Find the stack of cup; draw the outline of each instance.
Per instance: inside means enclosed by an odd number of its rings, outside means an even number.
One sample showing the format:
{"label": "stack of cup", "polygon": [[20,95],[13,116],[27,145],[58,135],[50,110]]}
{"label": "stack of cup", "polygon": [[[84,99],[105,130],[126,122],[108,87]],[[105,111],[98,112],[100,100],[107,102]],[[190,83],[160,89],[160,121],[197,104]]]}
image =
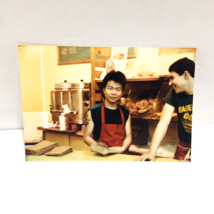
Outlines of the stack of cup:
{"label": "stack of cup", "polygon": [[63,105],[62,106],[63,110],[64,108],[63,112],[66,114],[70,113],[70,110],[67,104]]}

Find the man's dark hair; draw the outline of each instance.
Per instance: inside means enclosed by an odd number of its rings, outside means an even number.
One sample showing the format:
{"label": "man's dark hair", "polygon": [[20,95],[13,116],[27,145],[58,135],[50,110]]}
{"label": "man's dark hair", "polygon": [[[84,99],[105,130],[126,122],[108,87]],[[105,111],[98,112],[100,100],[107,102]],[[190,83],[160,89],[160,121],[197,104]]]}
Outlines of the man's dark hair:
{"label": "man's dark hair", "polygon": [[186,69],[193,78],[194,78],[195,65],[194,61],[191,60],[186,57],[184,58],[182,58],[173,63],[169,68],[169,72],[172,72],[173,71],[179,74],[180,76],[183,75],[184,71],[186,71]]}
{"label": "man's dark hair", "polygon": [[126,78],[124,74],[122,72],[118,71],[117,72],[113,70],[114,71],[109,72],[105,77],[103,80],[103,88],[105,88],[107,84],[108,81],[113,81],[121,84],[122,86],[122,91],[124,91],[126,83]]}

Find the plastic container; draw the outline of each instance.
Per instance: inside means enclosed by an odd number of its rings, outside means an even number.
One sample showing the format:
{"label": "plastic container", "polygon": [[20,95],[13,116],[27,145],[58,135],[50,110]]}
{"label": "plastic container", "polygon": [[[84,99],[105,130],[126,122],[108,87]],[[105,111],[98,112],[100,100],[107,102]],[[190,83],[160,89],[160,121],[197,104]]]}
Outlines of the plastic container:
{"label": "plastic container", "polygon": [[64,130],[69,130],[69,124],[67,122],[67,118],[65,114],[64,113],[61,113],[60,117],[59,115],[59,124],[60,130],[64,131],[62,130],[66,131]]}
{"label": "plastic container", "polygon": [[66,123],[65,118],[65,117],[63,113],[59,116],[60,129],[61,131],[65,131],[66,130],[66,126],[65,121]]}

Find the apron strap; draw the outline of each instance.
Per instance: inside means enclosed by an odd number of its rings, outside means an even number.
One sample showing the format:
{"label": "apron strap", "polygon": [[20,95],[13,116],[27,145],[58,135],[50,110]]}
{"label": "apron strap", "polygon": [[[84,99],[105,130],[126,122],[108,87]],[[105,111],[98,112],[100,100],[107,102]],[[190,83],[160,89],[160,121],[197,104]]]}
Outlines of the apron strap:
{"label": "apron strap", "polygon": [[104,101],[101,106],[101,123],[104,124],[105,124],[105,112]]}
{"label": "apron strap", "polygon": [[122,125],[124,125],[124,115],[120,106],[118,104],[118,108],[119,108],[122,120]]}

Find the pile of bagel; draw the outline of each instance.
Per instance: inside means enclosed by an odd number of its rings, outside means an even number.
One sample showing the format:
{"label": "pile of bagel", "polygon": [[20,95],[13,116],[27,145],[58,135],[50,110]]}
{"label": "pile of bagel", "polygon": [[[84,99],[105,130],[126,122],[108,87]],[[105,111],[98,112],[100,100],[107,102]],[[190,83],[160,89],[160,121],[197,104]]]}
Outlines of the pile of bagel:
{"label": "pile of bagel", "polygon": [[154,105],[153,107],[153,103],[148,101],[149,100],[144,99],[135,103],[131,103],[127,106],[130,112],[130,114],[135,114],[139,113],[140,114],[145,113],[150,116],[154,116],[156,115],[156,111]]}

